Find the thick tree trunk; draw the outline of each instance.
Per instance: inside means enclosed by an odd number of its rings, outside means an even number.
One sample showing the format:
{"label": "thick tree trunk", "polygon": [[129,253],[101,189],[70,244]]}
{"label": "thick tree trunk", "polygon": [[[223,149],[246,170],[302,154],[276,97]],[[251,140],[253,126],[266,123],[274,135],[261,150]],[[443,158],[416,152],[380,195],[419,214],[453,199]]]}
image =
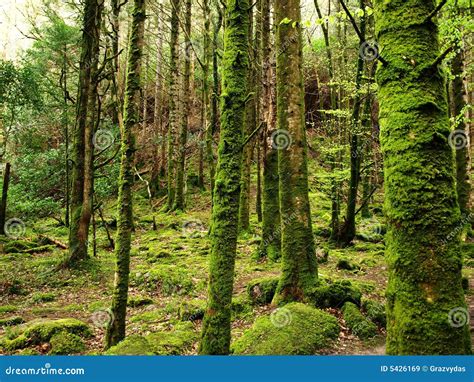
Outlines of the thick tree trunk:
{"label": "thick tree trunk", "polygon": [[245,113],[245,103],[247,95],[248,50],[249,0],[228,0],[226,4],[226,23],[222,64],[221,129],[213,204],[211,236],[210,271],[208,304],[203,323],[203,331],[200,349],[200,354],[228,354],[230,344],[231,304],[233,285],[238,228],[238,219],[241,171],[242,167],[242,138]]}
{"label": "thick tree trunk", "polygon": [[172,13],[171,14],[170,60],[170,82],[169,87],[170,91],[169,98],[169,115],[168,140],[168,154],[167,164],[168,188],[167,207],[170,211],[173,207],[175,192],[175,142],[177,129],[179,122],[179,72],[178,68],[179,56],[179,16],[181,4],[181,0],[171,0]]}
{"label": "thick tree trunk", "polygon": [[[278,149],[280,203],[282,242],[281,246],[282,266],[282,273],[273,302],[277,304],[293,301],[305,301],[311,298],[312,293],[317,283],[317,266],[312,228],[308,190],[307,148],[305,125],[304,94],[302,64],[302,30],[300,4],[300,0],[275,0],[277,35],[276,45],[277,57],[277,120],[278,134],[273,137],[273,143]],[[292,22],[285,22],[288,18]]]}
{"label": "thick tree trunk", "polygon": [[[185,171],[186,151],[188,128],[188,119],[190,107],[190,87],[191,65],[191,54],[185,55],[184,64],[183,89],[183,113],[181,113],[180,129],[178,143],[178,156],[176,174],[176,189],[173,210],[184,211],[185,207]],[[191,50],[191,43],[190,39],[191,33],[191,0],[186,0],[185,5],[184,24],[186,49]]]}
{"label": "thick tree trunk", "polygon": [[263,70],[263,105],[267,106],[264,118],[263,165],[263,187],[262,220],[262,239],[258,253],[259,258],[267,257],[273,260],[280,259],[281,241],[279,190],[278,159],[277,146],[273,144],[272,137],[275,132],[276,119],[275,94],[274,90],[275,82],[274,83],[275,76],[271,61],[272,47],[270,41],[270,0],[262,0],[262,59],[261,66]]}
{"label": "thick tree trunk", "polygon": [[124,107],[124,122],[121,134],[122,138],[121,147],[121,164],[119,181],[118,214],[116,245],[116,259],[117,259],[113,298],[111,311],[113,320],[107,328],[106,339],[106,347],[113,346],[122,340],[125,336],[126,307],[127,305],[130,263],[131,236],[133,228],[132,186],[134,181],[133,164],[135,148],[133,130],[139,123],[141,86],[140,81],[141,64],[144,38],[144,25],[146,17],[145,6],[145,0],[134,0],[133,18],[131,28]]}
{"label": "thick tree trunk", "polygon": [[385,170],[385,208],[388,227],[386,238],[386,256],[389,268],[389,280],[387,292],[387,353],[399,355],[422,354],[466,354],[471,352],[468,318],[461,281],[462,263],[458,230],[460,218],[455,185],[453,152],[448,141],[450,131],[445,81],[440,65],[440,48],[436,18],[430,15],[436,6],[434,0],[375,0],[376,32],[382,54],[388,64],[379,66],[377,77],[379,89],[381,141]]}
{"label": "thick tree trunk", "polygon": [[79,78],[79,91],[76,114],[76,123],[74,135],[74,146],[72,152],[72,178],[70,206],[71,210],[71,219],[69,231],[69,254],[65,264],[70,266],[87,257],[87,243],[91,213],[91,209],[93,174],[93,139],[95,120],[95,109],[97,93],[97,71],[99,47],[101,17],[104,3],[100,0],[87,0],[85,4],[83,25],[82,48]]}
{"label": "thick tree trunk", "polygon": [[2,196],[0,204],[0,233],[1,235],[5,235],[5,229],[6,215],[7,203],[8,191],[10,180],[10,172],[11,166],[9,162],[6,162],[3,177]]}

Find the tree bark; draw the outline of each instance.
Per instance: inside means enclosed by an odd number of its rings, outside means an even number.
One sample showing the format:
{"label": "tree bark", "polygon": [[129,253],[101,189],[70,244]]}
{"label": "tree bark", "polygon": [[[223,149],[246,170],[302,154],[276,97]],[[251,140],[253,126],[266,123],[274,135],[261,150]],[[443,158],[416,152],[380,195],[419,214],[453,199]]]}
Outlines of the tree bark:
{"label": "tree bark", "polygon": [[144,26],[146,17],[145,6],[145,0],[134,0],[134,6],[129,45],[130,45],[128,60],[124,107],[124,122],[122,131],[120,176],[119,181],[118,214],[116,245],[115,253],[117,258],[113,298],[111,311],[112,321],[107,329],[106,338],[106,348],[113,346],[122,340],[125,336],[126,308],[127,304],[130,264],[131,235],[133,228],[133,205],[132,188],[134,179],[133,166],[135,147],[135,139],[132,130],[139,125],[141,84],[140,79],[142,55],[144,42]]}
{"label": "tree bark", "polygon": [[248,38],[249,16],[248,9],[250,5],[248,0],[228,0],[225,7],[226,21],[222,69],[221,129],[213,204],[212,219],[209,288],[208,304],[203,323],[202,339],[200,349],[200,354],[228,354],[230,344],[231,304],[233,285],[238,228],[238,220],[240,185],[242,162],[243,127],[245,115],[245,103],[247,95],[247,80],[249,62],[248,57]]}
{"label": "tree bark", "polygon": [[471,348],[467,311],[461,281],[462,264],[459,233],[460,216],[456,192],[453,153],[448,141],[450,133],[446,87],[439,60],[440,48],[436,18],[428,17],[435,7],[435,0],[410,0],[402,2],[393,0],[375,0],[376,35],[387,65],[380,65],[377,74],[379,90],[381,142],[384,159],[385,193],[385,208],[388,230],[386,237],[386,257],[389,269],[389,279],[387,291],[387,353],[396,355],[443,354],[470,354]]}
{"label": "tree bark", "polygon": [[302,30],[300,4],[300,0],[275,0],[277,35],[276,45],[277,59],[276,81],[277,85],[277,119],[278,135],[273,137],[273,143],[278,149],[280,205],[282,241],[281,245],[282,273],[273,302],[277,304],[293,301],[308,301],[317,284],[317,266],[311,220],[308,189],[307,146],[306,141],[304,95],[302,64]]}
{"label": "tree bark", "polygon": [[5,235],[5,229],[6,215],[7,203],[8,191],[10,180],[10,172],[11,166],[9,162],[6,162],[3,176],[2,197],[0,204],[0,233],[1,235]]}

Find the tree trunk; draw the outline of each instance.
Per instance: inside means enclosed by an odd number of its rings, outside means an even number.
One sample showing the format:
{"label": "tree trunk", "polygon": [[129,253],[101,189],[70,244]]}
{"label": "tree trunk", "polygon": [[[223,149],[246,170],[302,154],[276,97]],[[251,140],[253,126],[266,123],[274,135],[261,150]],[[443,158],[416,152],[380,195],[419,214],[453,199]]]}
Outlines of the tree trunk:
{"label": "tree trunk", "polygon": [[258,253],[259,258],[267,257],[274,260],[280,259],[281,241],[280,210],[279,199],[278,151],[276,145],[272,144],[272,137],[275,132],[276,119],[275,94],[274,88],[275,84],[275,76],[271,60],[272,50],[270,39],[271,28],[270,23],[270,0],[262,0],[262,41],[261,45],[262,53],[262,57],[261,66],[263,70],[263,105],[269,105],[264,115],[263,166],[263,187],[262,220],[262,239]]}
{"label": "tree trunk", "polygon": [[379,88],[381,143],[384,156],[385,194],[385,207],[388,230],[386,237],[386,257],[389,269],[389,279],[387,293],[387,353],[397,355],[467,354],[471,352],[468,318],[461,281],[462,263],[458,230],[460,218],[455,185],[453,153],[448,141],[450,131],[446,90],[444,76],[441,70],[440,50],[436,17],[429,16],[436,6],[434,0],[411,0],[402,2],[393,0],[375,0],[376,32],[383,58],[389,63],[378,68],[377,79]]}
{"label": "tree trunk", "polygon": [[167,159],[168,191],[167,206],[168,210],[172,210],[174,201],[175,191],[175,162],[174,158],[175,144],[175,137],[179,121],[179,106],[178,102],[179,96],[179,72],[178,68],[179,54],[179,16],[181,4],[181,0],[171,0],[172,11],[171,16],[170,58],[170,82],[169,87],[170,91],[169,98],[169,116],[168,139],[168,161]]}
{"label": "tree trunk", "polygon": [[[186,54],[184,61],[183,94],[183,113],[181,113],[180,129],[178,147],[178,157],[176,173],[176,189],[173,210],[185,211],[185,195],[184,191],[185,187],[185,171],[186,151],[188,128],[188,117],[191,104],[190,101],[190,87],[191,65],[191,54]],[[190,52],[192,50],[190,38],[191,32],[191,0],[186,0],[185,5],[184,25],[186,49]]]}
{"label": "tree trunk", "polygon": [[317,283],[317,266],[311,220],[308,189],[307,146],[306,141],[304,95],[302,64],[302,30],[300,4],[300,0],[275,0],[275,6],[277,33],[276,47],[277,55],[277,134],[273,136],[272,142],[278,149],[280,205],[282,241],[281,245],[282,273],[273,302],[277,304],[293,301],[305,301],[309,299]]}
{"label": "tree trunk", "polygon": [[132,130],[139,124],[141,86],[140,81],[141,64],[144,38],[144,25],[146,17],[145,6],[145,0],[134,0],[133,20],[132,20],[126,82],[124,108],[124,122],[122,131],[121,154],[121,162],[119,182],[118,211],[116,246],[116,255],[117,261],[111,315],[113,319],[107,329],[106,338],[106,348],[115,345],[125,337],[125,325],[129,278],[130,262],[131,235],[133,228],[132,187],[134,179],[133,166],[135,147],[134,138]]}
{"label": "tree trunk", "polygon": [[212,58],[213,64],[213,89],[211,97],[210,123],[208,126],[206,134],[206,144],[207,158],[209,167],[209,171],[211,195],[211,199],[213,200],[213,195],[215,183],[215,160],[213,146],[213,140],[214,134],[218,129],[219,118],[218,113],[219,85],[218,51],[219,46],[218,42],[219,38],[219,32],[221,28],[223,20],[223,13],[218,2],[216,0],[216,8],[218,16],[214,26],[213,37],[213,44],[212,42],[213,50]]}
{"label": "tree trunk", "polygon": [[455,121],[454,128],[454,132],[452,136],[452,145],[456,150],[456,179],[458,200],[462,214],[466,216],[469,214],[469,202],[471,189],[469,175],[469,143],[467,127],[464,121],[464,117],[466,102],[465,98],[466,94],[463,79],[463,50],[461,49],[454,58],[452,64],[452,73],[454,77],[451,84],[452,88],[452,92],[453,116]]}
{"label": "tree trunk", "polygon": [[6,162],[3,177],[2,198],[0,204],[0,233],[1,235],[5,235],[5,227],[6,217],[7,201],[8,191],[10,180],[10,172],[11,166],[9,162]]}
{"label": "tree trunk", "polygon": [[71,211],[71,219],[69,231],[69,253],[65,265],[71,266],[87,257],[87,243],[91,212],[93,174],[93,137],[95,120],[94,116],[97,93],[97,72],[101,17],[104,3],[100,0],[87,0],[85,6],[83,24],[82,48],[79,77],[79,91],[76,114],[76,123],[74,135],[74,146],[72,152],[72,179],[70,207]]}
{"label": "tree trunk", "polygon": [[250,5],[248,0],[228,0],[226,4],[226,23],[222,64],[221,129],[213,204],[211,236],[210,271],[208,304],[203,323],[203,331],[200,349],[200,354],[228,354],[230,343],[231,304],[233,285],[238,228],[238,220],[240,185],[240,179],[242,167],[242,158],[243,128],[245,113],[245,103],[247,95],[247,80],[249,62],[248,57],[248,38],[249,16],[248,9]]}

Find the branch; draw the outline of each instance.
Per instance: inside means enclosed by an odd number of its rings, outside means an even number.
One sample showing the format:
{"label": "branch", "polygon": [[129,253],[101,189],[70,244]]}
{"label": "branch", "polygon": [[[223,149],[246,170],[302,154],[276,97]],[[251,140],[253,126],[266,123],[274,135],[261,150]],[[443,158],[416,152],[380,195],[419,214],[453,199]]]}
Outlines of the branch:
{"label": "branch", "polygon": [[453,51],[454,47],[455,46],[451,46],[448,48],[439,56],[437,58],[430,66],[430,68],[434,68],[438,67],[441,63],[446,57],[449,53]]}
{"label": "branch", "polygon": [[362,203],[358,210],[355,213],[355,217],[358,214],[367,203],[378,188],[378,186],[374,187],[370,194],[367,197]]}
{"label": "branch", "polygon": [[425,21],[430,21],[433,17],[437,15],[437,14],[441,9],[447,2],[447,0],[442,0],[438,5],[427,17]]}
{"label": "branch", "polygon": [[257,128],[247,137],[242,145],[242,150],[251,139],[255,136],[262,127],[264,124],[262,121]]}

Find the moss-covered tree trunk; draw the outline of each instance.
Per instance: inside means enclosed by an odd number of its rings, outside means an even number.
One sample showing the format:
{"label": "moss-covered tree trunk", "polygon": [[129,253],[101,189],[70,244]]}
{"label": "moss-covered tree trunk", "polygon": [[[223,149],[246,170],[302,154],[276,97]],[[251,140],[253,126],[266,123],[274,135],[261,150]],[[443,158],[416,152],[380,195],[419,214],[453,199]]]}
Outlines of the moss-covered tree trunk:
{"label": "moss-covered tree trunk", "polygon": [[76,122],[74,132],[74,140],[71,158],[72,166],[72,178],[70,204],[71,218],[69,230],[69,252],[65,264],[71,266],[87,257],[87,244],[92,206],[93,160],[93,139],[95,120],[95,106],[97,94],[98,61],[101,19],[104,2],[100,0],[87,0],[84,5],[83,30],[81,45],[81,57],[79,73],[79,82],[78,99],[76,107]]}
{"label": "moss-covered tree trunk", "polygon": [[106,338],[106,347],[113,346],[122,340],[125,336],[126,308],[127,304],[130,264],[131,237],[133,226],[132,187],[134,179],[133,166],[135,147],[133,129],[139,124],[141,83],[140,77],[144,35],[144,25],[146,17],[145,6],[145,0],[134,0],[133,16],[130,36],[124,106],[124,122],[121,134],[121,160],[119,182],[117,237],[115,253],[117,261],[115,273],[114,290],[111,312],[112,321],[107,329]]}
{"label": "moss-covered tree trunk", "polygon": [[247,95],[248,53],[249,0],[227,0],[226,5],[226,23],[222,64],[221,128],[213,203],[211,235],[211,243],[208,302],[203,324],[202,340],[200,346],[200,354],[228,354],[230,344],[231,302],[233,287],[236,248],[238,231],[238,219],[240,188],[240,180],[242,165],[242,138],[245,113],[245,103]]}
{"label": "moss-covered tree trunk", "polygon": [[7,203],[8,191],[10,180],[10,173],[11,165],[8,161],[5,165],[3,177],[2,193],[2,197],[0,203],[0,234],[5,236],[5,227],[6,217]]}
{"label": "moss-covered tree trunk", "polygon": [[[176,189],[173,210],[177,210],[184,211],[185,207],[185,171],[186,151],[188,128],[188,119],[190,107],[190,88],[191,66],[191,56],[189,53],[184,60],[183,89],[183,113],[181,113],[180,129],[178,143],[178,158],[176,172]],[[184,30],[186,50],[192,50],[190,38],[191,34],[191,0],[186,0],[184,12]]]}
{"label": "moss-covered tree trunk", "polygon": [[[254,25],[253,20],[254,16],[253,7],[249,8],[249,29],[248,33],[249,39],[249,48],[248,50],[250,66],[248,73],[248,91],[249,98],[246,104],[246,111],[244,129],[244,134],[247,138],[256,129],[256,98],[255,94],[256,90],[256,78],[255,71],[256,69],[254,64],[255,54],[253,43]],[[239,228],[240,232],[248,232],[250,225],[250,198],[251,176],[251,171],[252,157],[254,145],[254,138],[243,147],[243,160],[241,180],[241,187],[239,209]]]}
{"label": "moss-covered tree trunk", "polygon": [[453,152],[448,141],[450,132],[445,81],[440,64],[440,48],[436,18],[430,15],[435,8],[434,0],[375,0],[376,32],[382,54],[388,64],[379,66],[377,77],[379,89],[381,140],[385,169],[385,209],[388,226],[386,255],[389,267],[389,282],[387,292],[387,354],[465,354],[471,351],[466,305],[461,284],[461,267],[460,240],[456,230],[461,222],[455,187]]}
{"label": "moss-covered tree trunk", "polygon": [[267,257],[273,260],[280,258],[281,240],[279,190],[278,161],[278,156],[277,145],[273,144],[272,137],[275,132],[276,122],[275,94],[274,89],[274,72],[271,59],[272,49],[270,41],[271,26],[270,23],[270,0],[262,0],[261,21],[262,38],[261,45],[262,54],[261,67],[263,70],[263,84],[262,111],[266,105],[263,121],[264,125],[263,160],[263,183],[262,218],[262,239],[258,253],[259,258]]}
{"label": "moss-covered tree trunk", "polygon": [[282,273],[273,302],[278,304],[290,301],[304,301],[309,299],[317,283],[317,266],[311,220],[308,190],[307,144],[306,139],[304,93],[302,65],[302,30],[300,4],[300,0],[275,0],[275,6],[277,33],[276,41],[277,61],[276,77],[277,89],[277,122],[278,134],[273,137],[274,146],[278,147],[279,182],[282,244],[281,242]]}
{"label": "moss-covered tree trunk", "polygon": [[215,0],[215,7],[217,11],[217,18],[215,21],[213,32],[212,47],[213,51],[212,56],[212,64],[213,74],[212,72],[213,84],[211,98],[210,121],[206,133],[206,154],[208,163],[209,171],[211,194],[211,199],[214,191],[215,171],[215,159],[213,146],[214,138],[214,134],[218,129],[219,119],[218,110],[219,88],[219,76],[218,59],[219,39],[219,35],[223,20],[223,13],[218,2]]}
{"label": "moss-covered tree trunk", "polygon": [[168,211],[173,208],[175,193],[175,136],[178,129],[179,119],[179,69],[179,16],[181,5],[181,0],[171,0],[171,25],[170,48],[170,68],[169,99],[169,120],[168,135],[167,139],[168,143],[167,158],[167,183],[168,181],[167,205]]}
{"label": "moss-covered tree trunk", "polygon": [[468,215],[469,211],[471,187],[469,173],[469,154],[468,133],[467,126],[464,121],[464,117],[466,102],[465,98],[466,94],[463,79],[463,73],[464,69],[463,60],[463,48],[454,57],[452,64],[452,73],[454,77],[451,84],[452,90],[452,106],[453,116],[455,120],[453,137],[452,141],[456,151],[456,175],[458,200],[462,215]]}

